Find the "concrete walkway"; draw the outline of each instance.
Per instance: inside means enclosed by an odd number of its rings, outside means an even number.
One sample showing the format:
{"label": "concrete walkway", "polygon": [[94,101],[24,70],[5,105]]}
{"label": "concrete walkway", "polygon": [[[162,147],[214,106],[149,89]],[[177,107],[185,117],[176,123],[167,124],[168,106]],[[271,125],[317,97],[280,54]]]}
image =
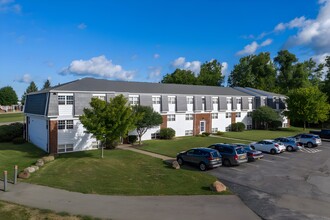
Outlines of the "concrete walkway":
{"label": "concrete walkway", "polygon": [[142,150],[135,148],[130,145],[121,145],[117,146],[118,149],[127,150],[128,150],[139,153],[153,157],[161,159],[167,161],[171,160],[175,160],[175,158],[173,158],[166,156],[150,152]]}
{"label": "concrete walkway", "polygon": [[254,141],[242,139],[233,138],[220,136],[216,135],[210,135],[210,137],[220,138],[225,139],[233,140],[240,141],[251,142],[249,143],[253,142],[254,142]]}
{"label": "concrete walkway", "polygon": [[[9,192],[0,191],[0,200],[7,201],[35,208],[52,210],[56,212],[66,212],[77,215],[87,215],[105,219],[122,220],[147,220],[151,219],[164,220],[187,219],[191,220],[210,219],[219,219],[234,220],[243,219],[250,220],[261,219],[253,212],[235,195],[221,196],[110,196],[89,194],[85,194],[47,187],[20,182],[16,185],[9,185]],[[3,182],[0,182],[1,187]]]}

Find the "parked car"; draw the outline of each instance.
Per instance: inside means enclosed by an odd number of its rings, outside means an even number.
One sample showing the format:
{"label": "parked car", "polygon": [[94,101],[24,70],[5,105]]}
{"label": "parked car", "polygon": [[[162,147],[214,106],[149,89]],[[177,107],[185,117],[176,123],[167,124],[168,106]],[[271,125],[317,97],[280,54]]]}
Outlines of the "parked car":
{"label": "parked car", "polygon": [[224,166],[227,166],[238,165],[242,163],[244,163],[248,161],[246,151],[241,147],[233,145],[220,143],[215,143],[217,144],[213,144],[208,147],[209,148],[217,150],[221,155],[222,157],[222,162]]}
{"label": "parked car", "polygon": [[309,148],[313,147],[317,147],[317,146],[322,144],[322,142],[319,136],[318,135],[310,134],[299,134],[292,137],[295,138],[297,142],[301,143],[305,146],[309,147]]}
{"label": "parked car", "polygon": [[247,153],[248,161],[254,161],[258,159],[260,159],[264,157],[263,153],[260,151],[259,151],[252,149],[250,145],[243,144],[237,143],[239,144],[233,144],[240,147],[243,147],[244,149]]}
{"label": "parked car", "polygon": [[222,160],[221,156],[218,152],[218,151],[208,148],[192,148],[192,149],[178,153],[177,156],[177,161],[181,167],[184,163],[195,165],[197,165],[201,171],[205,171],[208,168],[213,168],[218,167],[222,165]]}
{"label": "parked car", "polygon": [[266,152],[273,154],[278,154],[283,152],[287,149],[286,148],[284,145],[273,140],[262,140],[262,141],[251,143],[250,145],[253,149],[261,151]]}
{"label": "parked car", "polygon": [[287,151],[291,152],[292,151],[296,151],[301,149],[302,148],[302,144],[301,143],[296,141],[297,140],[293,138],[281,137],[279,138],[273,139],[277,142],[278,142],[282,143],[285,146]]}
{"label": "parked car", "polygon": [[330,129],[323,129],[320,131],[310,131],[311,135],[312,134],[318,135],[321,139],[330,139]]}

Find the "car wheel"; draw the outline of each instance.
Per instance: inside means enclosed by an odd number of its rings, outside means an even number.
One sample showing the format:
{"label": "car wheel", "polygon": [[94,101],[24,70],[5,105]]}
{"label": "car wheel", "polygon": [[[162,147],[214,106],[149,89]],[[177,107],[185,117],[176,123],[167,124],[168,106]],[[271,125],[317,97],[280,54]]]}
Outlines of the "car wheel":
{"label": "car wheel", "polygon": [[275,153],[276,155],[276,150],[275,149],[271,149],[270,152],[270,153],[274,155]]}
{"label": "car wheel", "polygon": [[291,152],[292,150],[293,152],[293,147],[291,146],[287,146],[287,151]]}
{"label": "car wheel", "polygon": [[308,148],[312,148],[313,147],[313,143],[309,142],[308,141],[307,146]]}
{"label": "car wheel", "polygon": [[185,163],[184,162],[182,158],[178,158],[177,161],[180,166],[181,166]]}
{"label": "car wheel", "polygon": [[199,164],[199,168],[201,171],[205,171],[206,170],[206,166],[203,162]]}
{"label": "car wheel", "polygon": [[231,162],[227,159],[226,159],[222,162],[225,164],[223,165],[227,167],[231,166]]}

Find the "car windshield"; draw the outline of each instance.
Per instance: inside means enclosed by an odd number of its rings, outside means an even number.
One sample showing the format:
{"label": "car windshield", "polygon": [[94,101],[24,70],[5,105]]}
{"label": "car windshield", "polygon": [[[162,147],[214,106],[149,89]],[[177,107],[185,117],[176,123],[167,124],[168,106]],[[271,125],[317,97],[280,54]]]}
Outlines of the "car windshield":
{"label": "car windshield", "polygon": [[245,146],[244,149],[248,151],[250,150],[254,150],[249,146]]}
{"label": "car windshield", "polygon": [[238,154],[242,154],[246,153],[244,149],[240,147],[236,148],[237,155]]}

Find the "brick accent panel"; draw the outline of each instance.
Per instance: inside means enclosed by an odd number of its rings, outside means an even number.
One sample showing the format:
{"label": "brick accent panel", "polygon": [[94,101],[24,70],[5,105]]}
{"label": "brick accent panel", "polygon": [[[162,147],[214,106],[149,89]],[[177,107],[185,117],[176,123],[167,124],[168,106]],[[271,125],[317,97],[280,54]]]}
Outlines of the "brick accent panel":
{"label": "brick accent panel", "polygon": [[237,113],[233,112],[231,114],[231,123],[236,123],[236,114]]}
{"label": "brick accent panel", "polygon": [[52,154],[57,154],[58,140],[58,122],[56,121],[49,121],[49,153]]}
{"label": "brick accent panel", "polygon": [[290,119],[288,117],[287,122],[287,127],[288,127],[292,126],[290,124]]}
{"label": "brick accent panel", "polygon": [[160,128],[167,128],[167,115],[162,115],[163,122],[162,123],[160,126]]}
{"label": "brick accent panel", "polygon": [[204,120],[206,123],[206,129],[205,127],[206,132],[207,132],[211,133],[212,129],[212,126],[211,113],[202,113],[198,114],[195,114],[194,116],[193,133],[195,135],[201,134],[200,133],[200,121]]}

